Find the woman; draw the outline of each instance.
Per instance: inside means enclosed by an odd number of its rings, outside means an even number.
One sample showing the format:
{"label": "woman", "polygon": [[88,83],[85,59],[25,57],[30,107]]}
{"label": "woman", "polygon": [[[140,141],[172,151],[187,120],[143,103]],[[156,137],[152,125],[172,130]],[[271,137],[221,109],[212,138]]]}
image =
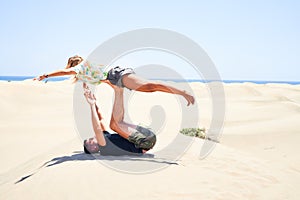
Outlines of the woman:
{"label": "woman", "polygon": [[187,101],[187,105],[194,104],[194,97],[185,91],[176,88],[165,84],[147,80],[141,78],[136,75],[133,69],[120,67],[118,66],[111,69],[107,72],[103,71],[103,66],[97,66],[93,65],[88,61],[77,55],[69,58],[67,65],[65,69],[55,71],[51,73],[41,75],[33,79],[41,81],[46,78],[51,77],[70,75],[74,75],[74,81],[79,80],[86,83],[97,85],[103,82],[111,85],[115,85],[121,87],[125,87],[129,89],[144,92],[153,92],[157,91],[169,93],[176,94],[183,96]]}

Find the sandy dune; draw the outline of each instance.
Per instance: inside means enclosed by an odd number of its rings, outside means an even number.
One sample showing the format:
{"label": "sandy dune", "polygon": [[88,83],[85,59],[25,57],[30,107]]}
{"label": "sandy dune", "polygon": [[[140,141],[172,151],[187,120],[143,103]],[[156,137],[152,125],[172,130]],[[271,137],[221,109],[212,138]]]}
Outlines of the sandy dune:
{"label": "sandy dune", "polygon": [[[193,139],[189,148],[176,160],[172,159],[172,153],[176,152],[177,147],[166,153],[159,153],[177,136],[181,121],[181,113],[191,111],[194,107],[184,107],[185,100],[168,94],[156,93],[149,94],[135,93],[129,96],[127,118],[136,123],[152,124],[159,133],[157,146],[144,157],[89,156],[82,153],[82,135],[78,133],[74,119],[73,100],[82,104],[82,111],[78,119],[88,124],[89,118],[88,107],[81,96],[74,95],[74,86],[66,82],[50,82],[46,84],[41,82],[25,81],[21,82],[0,82],[0,156],[1,160],[0,171],[0,199],[164,199],[231,199],[300,199],[300,158],[299,154],[300,128],[300,85],[274,84],[264,84],[260,85],[249,83],[224,85],[226,100],[226,117],[220,142],[205,159],[199,159],[199,154],[204,142],[200,139]],[[196,107],[199,111],[200,127],[209,128],[212,114],[210,93],[204,83],[191,83],[190,86],[198,99]],[[112,90],[105,85],[99,85],[96,92],[99,102],[100,108],[105,114],[108,124],[112,103]],[[185,146],[191,139],[186,136],[181,136],[177,146]],[[157,170],[150,172],[142,171],[144,166],[151,167]],[[193,119],[189,119],[182,126],[191,126]],[[85,137],[93,134],[87,129]],[[160,119],[151,119],[156,115]],[[161,113],[152,115],[151,112]],[[178,84],[180,88],[186,86]]]}

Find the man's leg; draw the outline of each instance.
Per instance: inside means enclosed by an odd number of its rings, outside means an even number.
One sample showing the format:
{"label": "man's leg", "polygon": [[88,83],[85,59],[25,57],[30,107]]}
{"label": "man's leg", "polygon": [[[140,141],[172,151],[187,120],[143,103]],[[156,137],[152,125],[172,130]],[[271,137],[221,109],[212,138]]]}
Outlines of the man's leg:
{"label": "man's leg", "polygon": [[150,130],[146,128],[124,122],[124,107],[123,90],[125,89],[115,86],[114,85],[115,97],[110,125],[110,128],[116,132],[121,136],[126,139],[135,144],[136,147],[146,150],[152,149],[156,142],[156,137],[154,133]]}
{"label": "man's leg", "polygon": [[127,139],[132,133],[136,131],[137,126],[135,125],[124,122],[124,100],[123,95],[124,89],[116,86],[113,86],[114,90],[115,96],[112,114],[110,124],[110,128],[116,132],[124,138]]}

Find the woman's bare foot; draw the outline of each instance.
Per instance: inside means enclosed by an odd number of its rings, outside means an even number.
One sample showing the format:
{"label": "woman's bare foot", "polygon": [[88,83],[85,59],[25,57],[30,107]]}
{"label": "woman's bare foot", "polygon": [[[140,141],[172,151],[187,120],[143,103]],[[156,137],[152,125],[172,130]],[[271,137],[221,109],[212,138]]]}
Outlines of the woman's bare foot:
{"label": "woman's bare foot", "polygon": [[194,104],[195,100],[193,96],[189,94],[185,91],[184,92],[182,95],[187,101],[188,102],[187,106],[191,105],[189,104]]}

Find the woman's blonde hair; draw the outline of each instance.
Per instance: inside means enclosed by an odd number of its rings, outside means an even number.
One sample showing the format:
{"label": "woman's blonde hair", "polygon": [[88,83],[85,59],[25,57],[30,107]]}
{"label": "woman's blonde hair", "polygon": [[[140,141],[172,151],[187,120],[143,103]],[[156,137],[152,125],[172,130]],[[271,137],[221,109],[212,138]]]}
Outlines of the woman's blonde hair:
{"label": "woman's blonde hair", "polygon": [[[77,55],[76,55],[74,56],[73,56],[68,59],[68,63],[67,64],[66,69],[77,66],[77,65],[83,61],[83,58]],[[72,76],[74,77],[71,77],[72,82],[75,83],[78,79],[77,80],[76,76]]]}
{"label": "woman's blonde hair", "polygon": [[83,58],[77,55],[74,56],[69,58],[68,61],[66,68],[70,68],[75,66],[82,62],[83,60]]}

